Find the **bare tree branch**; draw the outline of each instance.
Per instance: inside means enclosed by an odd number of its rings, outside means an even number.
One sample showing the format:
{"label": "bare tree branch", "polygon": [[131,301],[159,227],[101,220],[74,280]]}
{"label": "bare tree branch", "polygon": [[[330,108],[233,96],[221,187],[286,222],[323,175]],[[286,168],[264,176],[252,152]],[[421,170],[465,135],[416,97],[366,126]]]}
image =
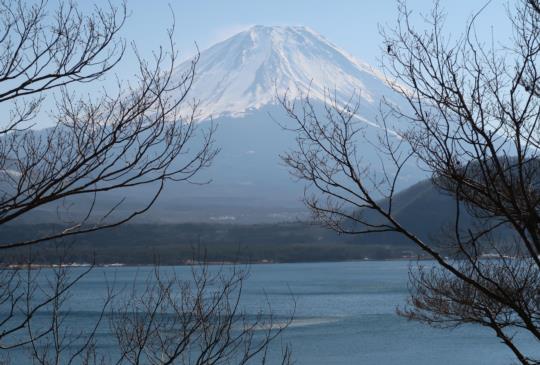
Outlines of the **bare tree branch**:
{"label": "bare tree branch", "polygon": [[[540,49],[540,13],[537,1],[523,0],[509,11],[509,19],[515,32],[510,44],[489,46],[479,40],[475,30],[482,10],[472,17],[461,37],[446,36],[444,29],[444,13],[436,2],[431,14],[424,16],[428,28],[419,30],[413,26],[413,14],[403,1],[398,2],[399,17],[394,29],[383,29],[386,48],[384,67],[388,84],[403,96],[406,106],[386,102],[381,111],[382,135],[376,146],[384,166],[374,169],[363,161],[358,151],[360,142],[372,147],[375,142],[363,140],[354,121],[358,107],[329,99],[324,112],[316,111],[309,97],[299,100],[289,100],[285,94],[280,101],[295,125],[297,149],[282,157],[294,175],[308,184],[306,203],[319,222],[341,233],[358,234],[393,232],[408,239],[435,261],[436,269],[412,271],[410,306],[400,314],[434,325],[457,325],[475,323],[492,329],[523,365],[540,363],[526,354],[513,339],[514,331],[523,331],[540,341],[540,318],[537,280],[540,270],[540,152],[539,118],[540,114],[538,56]],[[397,217],[392,209],[397,182],[406,163],[416,163],[431,174],[432,184],[455,200],[455,216],[438,238],[421,237]],[[502,229],[509,231],[504,247],[493,237]],[[464,214],[473,218],[473,225],[464,222]],[[488,252],[497,258],[488,261],[482,257]],[[396,125],[408,126],[400,130],[391,129]]]}

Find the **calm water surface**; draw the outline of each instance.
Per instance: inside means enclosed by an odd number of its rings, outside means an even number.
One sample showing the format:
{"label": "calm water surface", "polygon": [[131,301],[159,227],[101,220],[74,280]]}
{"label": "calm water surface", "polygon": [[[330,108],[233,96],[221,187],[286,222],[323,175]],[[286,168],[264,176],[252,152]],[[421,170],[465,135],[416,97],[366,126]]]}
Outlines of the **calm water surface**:
{"label": "calm water surface", "polygon": [[[434,364],[491,365],[515,363],[513,356],[488,330],[471,326],[452,330],[438,330],[398,317],[395,312],[396,307],[405,304],[409,263],[399,261],[377,262],[363,262],[253,265],[251,274],[245,286],[243,300],[248,313],[255,314],[264,302],[266,294],[270,299],[273,311],[278,315],[288,315],[292,306],[291,292],[297,301],[295,319],[284,335],[285,341],[291,343],[295,362],[299,364],[375,364],[430,365]],[[117,268],[96,268],[74,291],[70,306],[75,316],[80,316],[80,323],[92,316],[93,309],[97,309],[106,290],[105,277],[115,277],[116,285],[130,284],[136,275],[142,276],[152,268],[121,267]],[[190,276],[190,267],[176,267],[178,274]],[[100,334],[103,345],[110,335],[105,330]],[[531,341],[525,345],[532,348],[536,345]]]}

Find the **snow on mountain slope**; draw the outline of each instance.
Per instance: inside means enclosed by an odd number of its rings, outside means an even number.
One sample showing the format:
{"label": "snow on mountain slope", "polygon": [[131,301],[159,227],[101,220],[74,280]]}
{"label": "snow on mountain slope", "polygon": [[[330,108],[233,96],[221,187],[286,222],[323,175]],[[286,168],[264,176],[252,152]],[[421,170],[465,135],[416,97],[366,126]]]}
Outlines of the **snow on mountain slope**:
{"label": "snow on mountain slope", "polygon": [[[196,69],[197,76],[190,94],[191,98],[200,102],[199,119],[223,116],[239,116],[245,113],[276,102],[276,95],[283,95],[287,90],[292,98],[309,91],[311,98],[323,100],[325,92],[329,91],[343,101],[349,100],[353,95],[360,96],[363,103],[373,106],[378,103],[383,95],[393,97],[392,92],[379,73],[366,64],[357,60],[340,49],[315,32],[305,27],[295,26],[255,26],[201,52],[200,59]],[[177,67],[179,74],[189,66],[189,61]]]}
{"label": "snow on mountain slope", "polygon": [[[277,104],[276,95],[283,95],[288,89],[290,98],[309,91],[318,111],[325,99],[325,92],[331,92],[340,102],[347,101],[356,96],[361,98],[358,118],[373,127],[382,97],[401,106],[401,99],[386,83],[381,75],[368,65],[355,59],[316,33],[304,27],[275,27],[255,26],[201,52],[194,83],[188,97],[199,101],[199,120],[202,124],[211,116],[218,127],[214,138],[221,151],[210,167],[197,177],[199,181],[213,181],[208,185],[169,184],[147,219],[164,222],[207,221],[232,221],[241,223],[279,222],[307,218],[306,209],[301,200],[305,185],[291,177],[279,156],[285,152],[296,148],[295,134],[282,130],[281,125],[289,120],[283,108]],[[359,138],[358,149],[363,162],[380,170],[381,160],[373,146],[364,140],[377,141],[383,130],[377,127],[365,129]],[[415,168],[403,170],[398,185],[405,188],[425,176]],[[185,63],[176,70],[180,76],[191,64]]]}

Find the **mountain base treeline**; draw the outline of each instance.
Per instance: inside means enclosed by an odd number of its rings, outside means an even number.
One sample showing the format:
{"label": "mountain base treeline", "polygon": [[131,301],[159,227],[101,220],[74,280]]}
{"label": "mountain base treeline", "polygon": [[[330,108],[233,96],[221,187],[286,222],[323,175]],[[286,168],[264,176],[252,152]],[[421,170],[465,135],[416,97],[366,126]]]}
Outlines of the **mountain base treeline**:
{"label": "mountain base treeline", "polygon": [[[403,242],[369,243],[358,237],[338,235],[332,231],[306,223],[293,223],[248,225],[196,223],[184,224],[130,224],[60,241],[50,242],[33,247],[19,248],[3,258],[4,264],[19,261],[27,261],[30,255],[33,263],[46,264],[54,264],[62,253],[69,262],[105,264],[121,263],[131,265],[141,265],[158,263],[168,265],[185,264],[203,256],[210,262],[298,262],[396,259],[413,257],[417,254],[413,246]],[[2,227],[0,234],[4,241],[8,243],[11,237],[21,240],[24,236],[28,239],[36,235],[51,232],[60,227],[50,224],[12,225]]]}

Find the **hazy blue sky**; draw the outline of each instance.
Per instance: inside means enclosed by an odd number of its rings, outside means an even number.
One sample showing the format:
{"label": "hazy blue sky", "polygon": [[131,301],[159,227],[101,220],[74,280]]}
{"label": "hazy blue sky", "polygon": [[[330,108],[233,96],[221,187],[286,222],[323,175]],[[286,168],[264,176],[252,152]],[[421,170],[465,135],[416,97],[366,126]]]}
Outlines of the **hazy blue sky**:
{"label": "hazy blue sky", "polygon": [[[395,0],[264,0],[222,0],[127,0],[130,16],[121,35],[129,41],[134,41],[142,54],[148,56],[162,44],[167,44],[166,29],[172,22],[171,7],[175,15],[176,21],[175,39],[182,58],[187,58],[194,54],[196,41],[202,51],[213,44],[253,25],[305,25],[320,33],[333,43],[374,66],[378,66],[378,58],[382,42],[378,30],[379,26],[390,26],[395,23],[397,13]],[[440,0],[441,5],[448,12],[447,23],[448,32],[456,35],[462,33],[468,18],[486,4],[486,0]],[[496,40],[508,37],[507,27],[500,26],[507,23],[505,7],[510,3],[503,1],[492,0],[479,19],[479,24],[488,35],[493,28]],[[115,71],[121,79],[131,79],[136,70],[133,53],[129,51],[123,61]],[[416,13],[429,12],[433,4],[433,0],[408,0],[409,7]],[[99,85],[84,85],[84,92],[90,92],[96,87],[116,85],[113,77],[108,77]],[[106,6],[106,0],[87,0],[78,2],[81,7]],[[39,119],[38,127],[48,126],[50,122],[46,117]],[[110,0],[114,5],[122,0]],[[54,6],[55,0],[48,4]]]}
{"label": "hazy blue sky", "polygon": [[[170,22],[169,3],[176,15],[177,24],[176,39],[180,48],[188,54],[193,52],[193,42],[197,41],[202,49],[254,24],[269,25],[306,25],[323,35],[329,40],[358,57],[370,63],[376,64],[381,40],[378,31],[378,25],[392,24],[396,17],[396,2],[392,0],[274,0],[270,1],[236,0],[227,1],[197,0],[163,1],[127,0],[132,15],[126,27],[126,36],[136,40],[141,47],[153,46],[164,39],[164,29]],[[486,0],[441,0],[441,5],[448,11],[448,30],[454,33],[460,33],[464,27],[464,23],[472,14],[486,4]],[[493,0],[481,17],[482,23],[498,25],[504,22],[506,2]],[[407,2],[415,12],[431,10],[433,0],[411,0]]]}

